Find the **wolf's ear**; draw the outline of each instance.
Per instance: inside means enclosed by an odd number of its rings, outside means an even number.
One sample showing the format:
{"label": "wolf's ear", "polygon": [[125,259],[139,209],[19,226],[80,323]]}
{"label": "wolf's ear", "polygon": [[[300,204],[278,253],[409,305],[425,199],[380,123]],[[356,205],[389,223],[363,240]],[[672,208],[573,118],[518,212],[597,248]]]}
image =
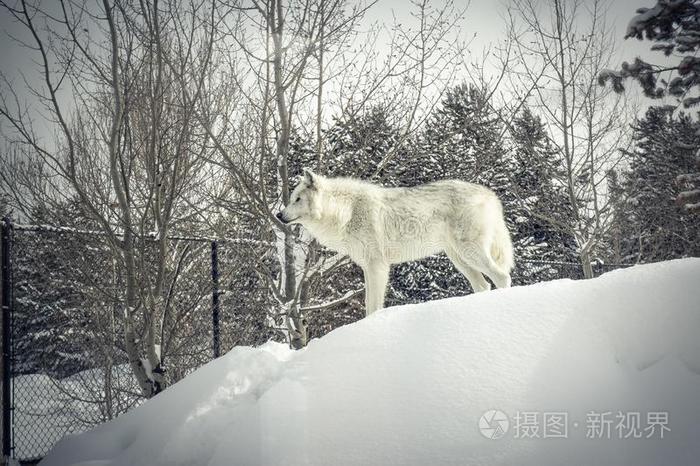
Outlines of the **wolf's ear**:
{"label": "wolf's ear", "polygon": [[309,188],[314,188],[316,183],[316,175],[309,169],[305,168],[303,169],[304,175],[304,179]]}

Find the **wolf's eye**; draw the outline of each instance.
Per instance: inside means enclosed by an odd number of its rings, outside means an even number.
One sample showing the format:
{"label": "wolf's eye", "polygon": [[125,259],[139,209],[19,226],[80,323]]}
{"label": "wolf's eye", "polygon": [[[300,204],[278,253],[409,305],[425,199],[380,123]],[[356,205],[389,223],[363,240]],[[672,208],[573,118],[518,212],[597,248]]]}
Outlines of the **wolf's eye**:
{"label": "wolf's eye", "polygon": [[297,197],[295,201],[295,202],[299,202],[300,201],[300,197]]}

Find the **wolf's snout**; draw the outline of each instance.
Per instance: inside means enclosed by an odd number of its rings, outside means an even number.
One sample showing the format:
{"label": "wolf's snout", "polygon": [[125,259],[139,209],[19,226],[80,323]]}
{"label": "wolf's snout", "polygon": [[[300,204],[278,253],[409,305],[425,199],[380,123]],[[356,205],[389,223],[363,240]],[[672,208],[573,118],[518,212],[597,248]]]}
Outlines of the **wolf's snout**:
{"label": "wolf's snout", "polygon": [[284,218],[282,210],[275,215],[277,219],[284,223],[287,223],[286,219]]}

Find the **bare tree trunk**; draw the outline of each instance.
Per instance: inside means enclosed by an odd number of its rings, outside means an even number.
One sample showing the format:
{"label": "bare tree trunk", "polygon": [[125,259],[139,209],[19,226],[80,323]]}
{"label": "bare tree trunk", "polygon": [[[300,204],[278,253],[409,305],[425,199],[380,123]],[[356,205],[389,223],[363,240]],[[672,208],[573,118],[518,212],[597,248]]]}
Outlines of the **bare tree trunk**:
{"label": "bare tree trunk", "polygon": [[[268,13],[273,42],[273,77],[279,124],[280,129],[277,139],[277,150],[278,170],[283,204],[288,205],[290,197],[290,187],[288,169],[288,162],[291,126],[289,110],[285,94],[285,85],[283,77],[283,60],[284,48],[283,44],[284,24],[284,17],[282,0],[272,0],[270,9]],[[295,299],[297,290],[297,278],[295,246],[296,238],[291,228],[287,228],[283,231],[284,239],[284,297],[288,303]],[[296,336],[292,341],[293,346],[304,346],[306,342],[306,323],[299,315],[297,306],[291,306],[289,310]]]}
{"label": "bare tree trunk", "polygon": [[110,130],[110,138],[108,142],[111,180],[117,198],[121,216],[121,224],[123,232],[123,238],[121,246],[123,260],[125,267],[126,292],[124,318],[124,329],[125,347],[132,370],[144,395],[149,397],[158,392],[144,366],[139,353],[134,325],[134,321],[137,304],[137,286],[135,252],[133,234],[133,228],[127,188],[124,184],[119,164],[119,135],[123,112],[123,105],[119,70],[117,30],[108,0],[102,0],[109,28],[111,51],[111,79],[114,103],[112,126]]}
{"label": "bare tree trunk", "polygon": [[323,117],[323,96],[324,74],[324,69],[325,25],[325,1],[321,0],[320,7],[320,16],[321,14],[318,53],[318,65],[319,69],[318,76],[318,85],[316,107],[316,141],[317,167],[320,171],[323,163],[322,119]]}
{"label": "bare tree trunk", "polygon": [[[158,0],[154,0],[152,11],[152,25],[150,29],[149,66],[153,66],[154,57],[156,63],[155,80],[151,71],[148,78],[153,80],[151,94],[151,122],[152,128],[149,155],[153,162],[152,175],[153,190],[155,197],[153,208],[153,217],[156,225],[157,243],[156,276],[154,286],[148,288],[149,306],[146,340],[146,356],[152,369],[150,376],[153,382],[154,394],[166,388],[161,356],[156,350],[156,336],[158,332],[157,319],[163,312],[163,298],[162,294],[165,275],[168,247],[169,210],[173,198],[165,193],[161,177],[168,175],[160,170],[159,132],[155,128],[160,128],[163,103],[162,87],[163,65],[162,37],[160,25]],[[179,158],[175,159],[171,187],[175,183]],[[149,272],[142,270],[142,276]],[[153,45],[155,45],[155,58],[153,51]]]}
{"label": "bare tree trunk", "polygon": [[[567,73],[568,65],[566,61],[565,50],[563,39],[562,23],[564,20],[561,9],[560,0],[554,0],[557,32],[556,40],[558,48],[557,53],[559,60],[559,67],[556,71],[559,82],[559,87],[561,98],[561,125],[563,144],[563,153],[567,169],[567,191],[571,205],[578,205],[578,199],[574,192],[573,165],[573,157],[571,145],[569,138],[569,132],[570,124],[568,118],[569,108],[567,92],[570,84],[567,80]],[[575,220],[578,221],[578,211],[574,209]]]}
{"label": "bare tree trunk", "polygon": [[592,268],[591,257],[587,251],[581,251],[580,256],[582,268],[584,274],[584,278],[589,279],[594,277],[593,269]]}

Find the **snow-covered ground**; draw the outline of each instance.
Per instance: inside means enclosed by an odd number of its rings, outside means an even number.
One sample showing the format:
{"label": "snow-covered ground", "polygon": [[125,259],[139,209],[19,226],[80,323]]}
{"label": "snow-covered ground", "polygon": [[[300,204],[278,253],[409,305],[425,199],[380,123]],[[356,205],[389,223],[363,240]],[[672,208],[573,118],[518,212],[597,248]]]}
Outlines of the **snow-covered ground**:
{"label": "snow-covered ground", "polygon": [[700,447],[700,259],[687,259],[619,270],[588,281],[562,280],[427,303],[387,309],[311,342],[304,351],[292,352],[282,345],[270,343],[258,348],[240,347],[205,366],[154,399],[110,423],[61,441],[41,465],[126,465],[438,465],[697,465]]}

